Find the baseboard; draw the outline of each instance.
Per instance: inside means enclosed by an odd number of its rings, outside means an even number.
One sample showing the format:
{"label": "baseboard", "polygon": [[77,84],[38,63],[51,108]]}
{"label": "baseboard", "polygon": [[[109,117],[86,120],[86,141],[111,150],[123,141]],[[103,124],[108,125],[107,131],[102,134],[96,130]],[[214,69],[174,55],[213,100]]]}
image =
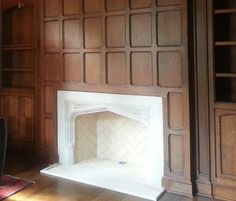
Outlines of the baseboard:
{"label": "baseboard", "polygon": [[199,181],[196,182],[197,191],[197,195],[206,197],[211,198],[213,197],[212,192],[212,187],[211,183],[203,183]]}
{"label": "baseboard", "polygon": [[223,200],[232,201],[236,201],[236,189],[230,188],[231,187],[226,187],[215,185],[213,187],[213,192],[214,198],[220,199]]}
{"label": "baseboard", "polygon": [[170,192],[183,195],[190,197],[193,197],[193,189],[192,184],[185,182],[177,180],[171,178],[163,177],[162,181],[162,185],[164,189],[168,192]]}

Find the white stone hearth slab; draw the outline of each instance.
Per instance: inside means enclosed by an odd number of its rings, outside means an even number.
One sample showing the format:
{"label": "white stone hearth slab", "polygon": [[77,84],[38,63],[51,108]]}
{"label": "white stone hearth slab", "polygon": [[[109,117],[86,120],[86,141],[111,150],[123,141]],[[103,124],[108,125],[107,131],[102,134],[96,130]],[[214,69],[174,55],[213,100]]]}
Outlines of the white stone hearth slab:
{"label": "white stone hearth slab", "polygon": [[[118,164],[120,163],[115,161],[104,159],[95,158],[88,160],[72,165],[66,165],[60,164],[43,169],[41,172],[42,173],[49,175],[67,179],[95,186],[112,190],[131,195],[140,197],[145,199],[154,200],[163,192],[163,188],[157,188],[149,184],[149,181],[146,180],[141,169],[139,172],[139,167],[135,166],[131,164]],[[138,171],[140,174],[137,174]],[[136,169],[136,171],[132,170]]]}

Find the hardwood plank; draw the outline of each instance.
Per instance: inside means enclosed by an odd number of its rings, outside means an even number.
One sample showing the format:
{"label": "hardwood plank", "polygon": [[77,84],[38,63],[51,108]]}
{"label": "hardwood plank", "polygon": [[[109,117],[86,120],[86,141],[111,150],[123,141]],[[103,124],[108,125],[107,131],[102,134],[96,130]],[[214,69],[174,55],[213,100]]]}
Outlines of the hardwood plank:
{"label": "hardwood plank", "polygon": [[36,182],[31,186],[6,199],[6,201],[10,201],[14,200],[21,201],[25,200],[34,201],[44,200],[45,201],[147,201],[147,200],[124,194],[96,187],[70,181],[53,177],[46,176],[39,173],[40,169],[41,169],[47,166],[47,164],[39,162],[38,159],[25,157],[24,156],[18,157],[15,155],[8,155],[6,163],[6,173],[9,174],[34,181]]}

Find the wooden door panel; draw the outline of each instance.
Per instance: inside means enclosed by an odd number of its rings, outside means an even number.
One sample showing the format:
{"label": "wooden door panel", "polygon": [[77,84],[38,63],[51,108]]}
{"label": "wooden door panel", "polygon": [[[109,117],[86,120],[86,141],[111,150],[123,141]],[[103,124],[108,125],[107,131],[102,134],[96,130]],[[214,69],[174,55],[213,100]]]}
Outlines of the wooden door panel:
{"label": "wooden door panel", "polygon": [[158,33],[158,45],[161,46],[176,46],[181,45],[182,41],[181,30],[182,25],[181,24],[181,12],[177,11],[169,11],[165,12],[161,12],[157,14],[158,21],[157,25],[159,26],[157,27]]}
{"label": "wooden door panel", "polygon": [[18,134],[19,139],[30,141],[33,141],[34,135],[34,112],[33,107],[34,109],[33,99],[30,97],[24,96],[20,96],[19,99],[19,111]]}
{"label": "wooden door panel", "polygon": [[221,182],[227,182],[228,179],[232,180],[236,183],[236,110],[231,110],[217,109],[215,118],[216,124],[216,148],[217,174],[217,178],[221,179]]}
{"label": "wooden door panel", "polygon": [[7,119],[8,136],[13,139],[17,138],[17,131],[18,127],[17,120],[17,112],[18,114],[17,105],[17,96],[13,95],[2,95],[1,102],[1,115]]}
{"label": "wooden door panel", "polygon": [[78,0],[63,0],[63,14],[66,15],[72,15],[79,14],[80,8],[80,1]]}
{"label": "wooden door panel", "polygon": [[151,6],[152,1],[150,0],[131,0],[131,8],[133,9],[148,8]]}
{"label": "wooden door panel", "polygon": [[181,2],[181,0],[157,0],[157,5],[160,6],[166,6],[175,5],[179,5]]}
{"label": "wooden door panel", "polygon": [[109,11],[113,11],[124,10],[126,5],[126,0],[118,0],[120,1],[114,0],[106,0],[106,10]]}
{"label": "wooden door panel", "polygon": [[59,15],[60,5],[60,0],[46,0],[45,3],[45,17],[54,17]]}

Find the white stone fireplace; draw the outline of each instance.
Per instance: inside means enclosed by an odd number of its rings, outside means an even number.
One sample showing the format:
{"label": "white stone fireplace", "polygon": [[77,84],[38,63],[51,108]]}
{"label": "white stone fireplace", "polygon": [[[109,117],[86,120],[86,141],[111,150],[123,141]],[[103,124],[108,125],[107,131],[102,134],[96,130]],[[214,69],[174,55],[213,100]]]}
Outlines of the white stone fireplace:
{"label": "white stone fireplace", "polygon": [[69,91],[58,91],[57,101],[58,133],[58,145],[59,163],[49,167],[41,171],[43,173],[68,179],[137,196],[152,200],[155,200],[162,192],[161,183],[161,179],[163,175],[164,160],[163,147],[163,123],[162,98],[150,96],[123,95],[99,93],[93,93]]}

